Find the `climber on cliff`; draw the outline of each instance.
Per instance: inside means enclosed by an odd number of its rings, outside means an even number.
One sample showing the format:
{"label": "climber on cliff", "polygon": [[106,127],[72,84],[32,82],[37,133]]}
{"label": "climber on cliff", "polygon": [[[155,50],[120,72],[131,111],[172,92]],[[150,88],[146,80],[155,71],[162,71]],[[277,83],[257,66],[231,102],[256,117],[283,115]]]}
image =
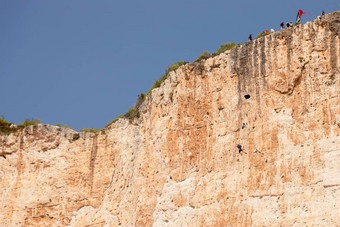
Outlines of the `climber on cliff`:
{"label": "climber on cliff", "polygon": [[284,27],[284,22],[281,22],[280,27],[282,31]]}
{"label": "climber on cliff", "polygon": [[321,14],[322,14],[323,17],[325,14],[324,10],[323,9]]}
{"label": "climber on cliff", "polygon": [[250,34],[249,37],[249,41],[250,41],[254,40],[252,38],[252,34]]}
{"label": "climber on cliff", "polygon": [[240,154],[243,150],[242,151],[242,147],[239,143],[237,146],[239,152]]}
{"label": "climber on cliff", "polygon": [[296,21],[296,23],[300,22],[301,18],[303,14],[309,14],[311,17],[310,13],[304,12],[300,9],[297,14]]}

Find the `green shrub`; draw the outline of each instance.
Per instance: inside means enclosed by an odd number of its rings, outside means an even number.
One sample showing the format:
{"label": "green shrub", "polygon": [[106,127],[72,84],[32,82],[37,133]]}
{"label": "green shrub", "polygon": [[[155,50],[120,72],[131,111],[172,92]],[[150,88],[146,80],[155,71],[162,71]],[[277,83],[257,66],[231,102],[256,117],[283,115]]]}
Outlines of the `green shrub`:
{"label": "green shrub", "polygon": [[133,108],[138,110],[142,104],[145,100],[146,96],[144,93],[140,93],[142,94],[138,95],[138,97],[135,103]]}
{"label": "green shrub", "polygon": [[166,74],[171,71],[173,71],[179,68],[179,65],[175,64],[173,64],[167,68]]}
{"label": "green shrub", "polygon": [[141,97],[143,101],[145,100],[146,96],[144,93],[141,93],[139,96]]}
{"label": "green shrub", "polygon": [[3,133],[7,134],[17,131],[17,127],[16,129],[15,124],[8,122],[4,119],[1,116],[0,119],[0,134]]}
{"label": "green shrub", "polygon": [[181,66],[186,64],[189,62],[183,61],[178,61],[178,62],[171,64],[167,69],[165,73],[165,75],[168,75],[171,71],[175,71],[177,69]]}
{"label": "green shrub", "polygon": [[259,34],[256,38],[257,39],[265,36],[270,34],[270,32],[263,32]]}
{"label": "green shrub", "polygon": [[[163,81],[157,80],[154,84],[149,90],[147,93],[148,96],[154,88],[156,88],[161,87],[159,86],[163,83],[161,82]],[[164,78],[164,77],[165,76],[161,77]],[[166,79],[165,77],[164,81]]]}
{"label": "green shrub", "polygon": [[33,125],[39,124],[41,123],[40,119],[33,119],[29,120],[31,119],[26,119],[24,122],[18,125],[19,128],[23,128]]}
{"label": "green shrub", "polygon": [[[160,80],[158,80],[155,82],[153,87],[156,88],[160,87],[160,86],[162,83],[162,81]],[[164,78],[163,76],[162,78]],[[166,79],[166,78],[165,77],[165,79]]]}
{"label": "green shrub", "polygon": [[0,116],[0,133],[4,133],[8,134],[14,132],[18,131],[16,130],[22,129],[29,126],[39,124],[42,122],[38,119],[27,119],[22,123],[18,125],[13,124],[15,123],[8,122],[2,118]]}
{"label": "green shrub", "polygon": [[226,43],[225,43],[221,45],[220,46],[217,50],[213,55],[217,55],[226,51],[227,50],[229,50],[235,47],[236,46],[235,42],[228,42]]}
{"label": "green shrub", "polygon": [[168,75],[171,71],[175,71],[177,69],[181,66],[186,64],[189,62],[183,61],[179,61],[177,62],[172,64],[167,68],[165,73],[160,79],[156,81],[152,87],[151,87],[147,93],[148,96],[154,88],[156,88],[160,87],[163,82],[167,79]]}
{"label": "green shrub", "polygon": [[134,108],[130,108],[126,114],[123,116],[126,118],[131,118],[132,116],[135,111],[135,109]]}
{"label": "green shrub", "polygon": [[65,125],[61,127],[63,128],[67,128],[72,129],[72,128],[65,124]]}
{"label": "green shrub", "polygon": [[204,50],[202,54],[194,61],[197,62],[203,59],[206,59],[212,56],[209,52],[210,51]]}
{"label": "green shrub", "polygon": [[80,130],[82,132],[87,132],[96,133],[102,130],[100,129],[89,128],[85,128]]}
{"label": "green shrub", "polygon": [[140,118],[140,114],[139,109],[142,104],[144,101],[147,95],[149,95],[154,88],[156,88],[160,87],[162,83],[166,80],[168,76],[171,71],[175,71],[177,69],[181,66],[186,64],[189,62],[183,61],[178,61],[178,62],[171,64],[166,70],[164,75],[158,80],[157,80],[149,90],[146,95],[143,93],[139,94],[137,100],[133,108],[129,109],[129,110],[126,114],[118,116],[117,118],[108,123],[105,127],[105,128],[116,122],[120,118],[126,118],[130,120],[134,119],[135,118]]}
{"label": "green shrub", "polygon": [[107,124],[104,128],[106,128],[110,126],[112,124],[116,122],[119,118],[117,118],[113,120],[108,123]]}
{"label": "green shrub", "polygon": [[61,124],[59,123],[58,122],[55,126],[61,127]]}
{"label": "green shrub", "polygon": [[117,118],[108,123],[105,127],[106,128],[112,124],[116,122],[121,118],[124,118],[124,115],[119,115]]}

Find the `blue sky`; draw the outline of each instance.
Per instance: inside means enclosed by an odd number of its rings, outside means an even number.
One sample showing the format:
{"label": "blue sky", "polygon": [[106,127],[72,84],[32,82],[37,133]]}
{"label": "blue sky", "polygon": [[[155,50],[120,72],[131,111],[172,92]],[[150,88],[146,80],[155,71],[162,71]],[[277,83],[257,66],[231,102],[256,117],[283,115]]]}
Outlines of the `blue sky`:
{"label": "blue sky", "polygon": [[101,128],[121,114],[125,114],[134,104],[138,94],[147,92],[154,82],[161,77],[170,64],[179,61],[194,61],[205,49],[213,53],[220,45],[226,42],[244,43],[251,32],[254,38],[263,31],[272,28],[278,30],[281,21],[294,21],[298,9],[308,12],[313,16],[303,15],[301,23],[315,19],[324,9],[327,13],[340,10],[339,0],[240,0],[236,1],[218,0],[174,0],[170,1],[150,0],[57,0],[0,0],[0,113],[8,122],[21,123],[27,118],[40,118],[42,123],[67,125],[77,130],[84,128]]}

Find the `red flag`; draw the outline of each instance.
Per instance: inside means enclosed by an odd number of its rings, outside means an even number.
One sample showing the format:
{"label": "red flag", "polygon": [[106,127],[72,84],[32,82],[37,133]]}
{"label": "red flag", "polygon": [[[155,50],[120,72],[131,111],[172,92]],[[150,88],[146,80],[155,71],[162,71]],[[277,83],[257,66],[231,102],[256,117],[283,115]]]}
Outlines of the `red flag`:
{"label": "red flag", "polygon": [[311,17],[311,14],[307,12],[303,12],[300,8],[299,13],[299,17],[301,18],[303,14],[309,14]]}

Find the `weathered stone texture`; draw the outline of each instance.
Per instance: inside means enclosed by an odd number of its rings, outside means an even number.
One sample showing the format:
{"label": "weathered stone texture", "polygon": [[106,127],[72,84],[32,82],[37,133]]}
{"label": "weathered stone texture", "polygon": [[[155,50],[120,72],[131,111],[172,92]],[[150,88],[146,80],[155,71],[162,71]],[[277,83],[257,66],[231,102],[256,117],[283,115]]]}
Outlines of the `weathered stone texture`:
{"label": "weathered stone texture", "polygon": [[[140,110],[140,119],[131,122],[121,119],[109,127],[105,134],[79,133],[72,130],[46,125],[31,126],[21,132],[0,137],[0,226],[219,226],[340,226],[340,103],[339,54],[340,11],[306,24],[275,33],[242,45],[212,58],[183,66],[170,74],[168,79],[147,97]],[[242,144],[243,152],[238,153],[236,144]],[[251,99],[243,98],[250,93]],[[242,122],[247,125],[241,130]]]}

